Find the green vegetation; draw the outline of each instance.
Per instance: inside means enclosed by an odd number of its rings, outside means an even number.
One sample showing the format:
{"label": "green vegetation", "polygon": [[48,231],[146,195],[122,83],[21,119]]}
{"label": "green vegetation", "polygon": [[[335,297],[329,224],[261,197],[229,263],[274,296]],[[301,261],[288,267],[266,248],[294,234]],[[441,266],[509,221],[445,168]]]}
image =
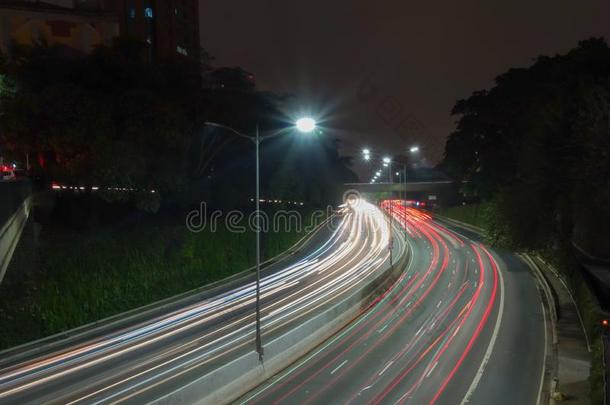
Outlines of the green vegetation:
{"label": "green vegetation", "polygon": [[591,404],[604,404],[604,370],[602,340],[599,336],[596,336],[593,341],[592,354],[591,352],[592,362],[589,379],[591,390]]}
{"label": "green vegetation", "polygon": [[482,204],[472,204],[450,207],[446,207],[439,209],[438,214],[449,218],[476,226],[483,229],[488,229],[490,218],[491,205],[487,202]]}
{"label": "green vegetation", "polygon": [[[220,226],[215,233],[205,230],[199,233],[190,233],[184,225],[164,224],[141,224],[119,232],[110,230],[82,233],[68,232],[43,235],[41,250],[41,273],[25,281],[5,280],[0,289],[0,350],[64,331],[200,287],[242,271],[255,264],[254,233],[232,233]],[[270,258],[284,251],[305,235],[304,231],[266,233],[263,238],[264,258]]]}
{"label": "green vegetation", "polygon": [[506,241],[513,248],[543,250],[554,246],[569,253],[577,224],[585,225],[581,213],[589,213],[589,223],[598,224],[595,228],[586,225],[580,232],[582,239],[599,239],[600,233],[610,225],[610,187],[610,143],[608,139],[608,112],[610,108],[610,48],[603,39],[593,38],[579,43],[577,47],[564,54],[551,57],[541,56],[529,67],[509,70],[496,78],[495,87],[474,92],[471,96],[456,103],[452,112],[458,119],[457,129],[449,136],[442,165],[454,178],[465,181],[464,192],[473,198],[493,202],[493,239]]}

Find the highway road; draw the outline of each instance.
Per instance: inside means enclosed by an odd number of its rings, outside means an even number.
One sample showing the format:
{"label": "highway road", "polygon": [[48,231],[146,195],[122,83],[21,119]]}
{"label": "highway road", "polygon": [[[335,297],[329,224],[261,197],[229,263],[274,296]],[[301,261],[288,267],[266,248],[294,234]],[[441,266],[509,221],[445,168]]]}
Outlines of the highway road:
{"label": "highway road", "polygon": [[434,220],[420,211],[385,201],[384,206],[401,223],[408,234],[412,253],[407,269],[376,306],[294,365],[240,399],[237,403],[258,404],[328,404],[332,403],[375,404],[538,404],[543,381],[545,352],[547,342],[544,313],[535,282],[524,263],[508,252],[490,250],[477,240],[476,236]]}
{"label": "highway road", "polygon": [[[56,346],[49,352],[43,350],[37,355],[26,354],[10,359],[0,359],[0,404],[143,403],[159,397],[227,362],[241,353],[252,351],[254,346],[254,283],[250,282],[241,286],[172,310],[118,329],[109,326],[101,329],[98,334],[83,341]],[[387,268],[389,259],[390,222],[378,208],[361,200],[356,206],[344,208],[336,226],[320,244],[266,270],[262,282],[262,307],[263,343],[359,288]],[[394,253],[399,256],[407,246],[396,242]]]}

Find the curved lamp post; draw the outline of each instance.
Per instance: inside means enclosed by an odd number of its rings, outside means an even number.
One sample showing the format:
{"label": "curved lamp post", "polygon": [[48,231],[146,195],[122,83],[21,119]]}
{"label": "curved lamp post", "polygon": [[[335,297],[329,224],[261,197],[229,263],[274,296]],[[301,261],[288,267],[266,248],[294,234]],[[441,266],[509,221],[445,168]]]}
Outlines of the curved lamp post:
{"label": "curved lamp post", "polygon": [[[203,126],[209,126],[227,130],[238,136],[255,142],[256,158],[256,195],[255,199],[256,225],[256,339],[256,350],[259,355],[259,360],[262,361],[264,352],[261,336],[260,297],[260,266],[261,262],[260,241],[260,153],[260,143],[265,140],[271,138],[281,135],[281,132],[263,137],[260,136],[258,124],[256,127],[255,135],[246,135],[228,126],[213,122],[205,122]],[[308,133],[316,130],[316,122],[313,118],[307,117],[298,119],[295,123],[296,129],[303,133]]]}

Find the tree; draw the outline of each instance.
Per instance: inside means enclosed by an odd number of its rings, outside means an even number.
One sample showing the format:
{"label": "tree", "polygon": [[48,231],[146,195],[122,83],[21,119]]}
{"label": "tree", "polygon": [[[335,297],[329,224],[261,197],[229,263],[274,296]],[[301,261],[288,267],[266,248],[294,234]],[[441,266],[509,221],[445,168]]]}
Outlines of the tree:
{"label": "tree", "polygon": [[1,141],[11,149],[37,157],[34,161],[37,170],[45,179],[73,185],[102,187],[100,194],[109,199],[126,198],[129,194],[113,191],[118,188],[135,189],[138,202],[148,202],[160,195],[170,194],[184,186],[185,171],[184,156],[193,133],[198,95],[191,84],[195,74],[187,64],[177,61],[156,65],[145,64],[136,56],[137,44],[119,42],[112,48],[99,47],[90,55],[65,55],[65,48],[38,45],[17,48],[13,58],[1,68],[10,85],[10,91],[2,93]]}
{"label": "tree", "polygon": [[[287,97],[257,90],[253,75],[240,68],[212,68],[206,64],[211,58],[206,53],[202,67],[182,59],[169,60],[150,65],[141,58],[142,43],[118,39],[112,47],[99,47],[91,55],[82,55],[58,46],[51,47],[41,44],[16,48],[10,59],[0,62],[0,74],[4,78],[0,98],[0,143],[17,155],[30,154],[38,175],[48,183],[52,181],[75,186],[100,187],[98,194],[107,200],[134,200],[141,209],[156,210],[161,202],[186,204],[217,199],[220,204],[245,204],[253,195],[253,143],[224,132],[204,127],[206,121],[218,122],[252,135],[258,124],[265,135],[287,126],[281,106]],[[280,167],[285,167],[283,173],[302,173],[300,160],[285,159],[286,151],[275,147],[283,140],[272,140],[263,144],[263,186],[267,187]],[[337,168],[346,172],[334,145],[306,152],[328,156],[317,169],[333,174]],[[301,189],[309,181],[318,183],[310,187],[322,187],[328,184],[310,177],[299,176]],[[296,186],[284,182],[280,195]]]}
{"label": "tree", "polygon": [[467,181],[473,193],[484,199],[495,201],[495,231],[516,246],[526,248],[540,248],[559,245],[566,251],[570,251],[575,225],[575,214],[584,209],[593,209],[600,214],[608,214],[604,201],[608,201],[609,146],[607,122],[610,93],[610,50],[603,39],[589,39],[567,54],[550,57],[539,57],[530,68],[512,69],[497,78],[495,86],[491,90],[476,92],[468,99],[457,101],[452,113],[460,116],[456,131],[448,138],[443,165],[456,178]]}

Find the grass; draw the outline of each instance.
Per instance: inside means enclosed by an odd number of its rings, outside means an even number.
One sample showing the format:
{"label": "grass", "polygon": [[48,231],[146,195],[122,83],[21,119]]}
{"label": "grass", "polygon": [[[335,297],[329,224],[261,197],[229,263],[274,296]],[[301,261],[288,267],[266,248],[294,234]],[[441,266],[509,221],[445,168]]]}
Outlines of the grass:
{"label": "grass", "polygon": [[489,221],[489,205],[484,203],[482,204],[472,204],[460,206],[448,207],[442,208],[438,210],[438,214],[452,219],[473,225],[485,229],[488,227]]}
{"label": "grass", "polygon": [[[43,234],[40,250],[41,271],[33,277],[20,281],[6,280],[0,287],[0,350],[67,330],[117,314],[214,282],[251,267],[255,261],[254,232],[232,233],[221,227],[214,234],[208,230],[198,233],[190,233],[184,225],[150,223],[117,232],[109,230],[93,233],[58,232]],[[304,231],[269,233],[263,237],[263,258],[269,258],[287,249],[304,235]]]}

